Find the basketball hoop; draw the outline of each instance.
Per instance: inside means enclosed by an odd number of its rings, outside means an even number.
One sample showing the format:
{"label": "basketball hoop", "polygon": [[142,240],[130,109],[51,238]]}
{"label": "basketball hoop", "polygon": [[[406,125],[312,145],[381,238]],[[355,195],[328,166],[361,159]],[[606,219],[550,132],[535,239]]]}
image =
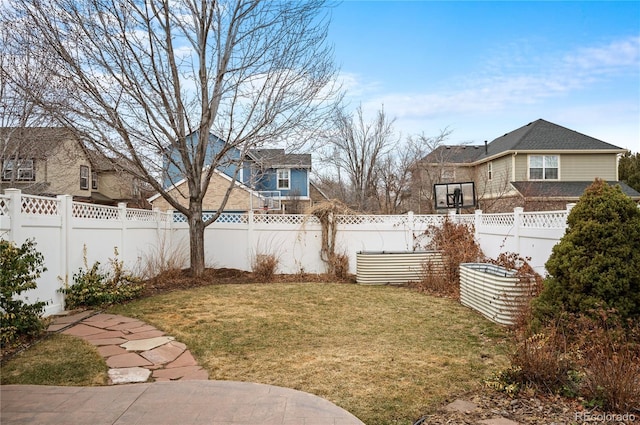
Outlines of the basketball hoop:
{"label": "basketball hoop", "polygon": [[473,182],[465,182],[461,183],[456,183],[434,184],[434,193],[435,209],[455,209],[459,215],[461,208],[473,208],[476,204],[476,200],[475,187]]}

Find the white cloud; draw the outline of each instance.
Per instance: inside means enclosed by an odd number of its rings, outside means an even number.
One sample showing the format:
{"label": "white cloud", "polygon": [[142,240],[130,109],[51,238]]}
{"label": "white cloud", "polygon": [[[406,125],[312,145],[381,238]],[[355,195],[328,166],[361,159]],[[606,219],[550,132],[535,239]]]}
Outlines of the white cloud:
{"label": "white cloud", "polygon": [[605,45],[581,48],[577,52],[568,54],[564,59],[568,69],[581,70],[596,74],[609,73],[620,71],[632,70],[637,73],[640,69],[640,37],[635,36],[620,40],[617,40]]}
{"label": "white cloud", "polygon": [[[428,119],[459,114],[485,114],[507,112],[514,108],[530,105],[543,105],[556,99],[565,100],[575,94],[583,94],[601,82],[614,81],[622,75],[628,74],[640,84],[638,73],[640,66],[640,36],[621,39],[604,45],[582,47],[569,53],[559,54],[551,52],[545,55],[540,53],[531,59],[530,64],[523,60],[522,48],[513,43],[515,62],[510,62],[503,51],[494,57],[487,58],[487,67],[477,74],[453,78],[445,83],[436,91],[428,93],[412,92],[381,92],[381,84],[364,84],[356,74],[344,74],[349,99],[359,99],[365,110],[378,110],[382,104],[389,115],[402,119]],[[501,69],[495,66],[500,62],[505,64]]]}

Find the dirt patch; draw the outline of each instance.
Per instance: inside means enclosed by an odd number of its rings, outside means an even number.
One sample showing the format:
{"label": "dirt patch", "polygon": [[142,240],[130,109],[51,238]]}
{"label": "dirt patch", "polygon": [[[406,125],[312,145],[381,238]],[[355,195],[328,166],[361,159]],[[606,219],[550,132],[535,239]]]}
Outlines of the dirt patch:
{"label": "dirt patch", "polygon": [[[494,424],[506,423],[515,423],[523,425],[562,424],[588,424],[592,423],[607,424],[633,424],[640,423],[640,411],[627,413],[626,415],[608,414],[595,410],[586,409],[582,404],[582,400],[567,398],[556,395],[535,394],[525,391],[514,397],[490,388],[483,388],[477,391],[463,395],[457,399],[470,402],[476,407],[465,411],[450,408],[448,403],[444,405],[435,412],[424,416],[414,423],[422,425],[463,424],[480,424],[492,419]],[[506,422],[505,419],[514,422]]]}
{"label": "dirt patch", "polygon": [[355,283],[355,276],[349,276],[345,279],[341,280],[334,277],[328,274],[312,274],[308,273],[290,274],[276,274],[271,281],[265,282],[252,272],[229,268],[222,268],[218,269],[206,269],[203,276],[199,278],[192,277],[187,269],[166,272],[151,279],[145,282],[145,289],[142,296],[151,296],[162,293],[172,291],[212,285],[231,284],[271,283],[316,282],[322,282]]}

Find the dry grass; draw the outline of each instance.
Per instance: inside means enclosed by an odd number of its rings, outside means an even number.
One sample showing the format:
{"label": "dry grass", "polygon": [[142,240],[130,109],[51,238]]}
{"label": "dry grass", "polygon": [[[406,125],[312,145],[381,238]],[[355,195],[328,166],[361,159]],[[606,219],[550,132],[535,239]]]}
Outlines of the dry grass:
{"label": "dry grass", "polygon": [[0,384],[13,384],[52,385],[73,386],[95,386],[106,385],[108,380],[106,363],[96,350],[95,347],[82,339],[60,334],[55,334],[37,343],[24,352],[18,354],[2,365],[2,373],[0,377]]}
{"label": "dry grass", "polygon": [[408,424],[453,396],[478,387],[482,378],[507,365],[503,331],[474,313],[452,301],[428,296],[400,288],[309,283],[305,284],[239,285],[218,285],[168,293],[116,307],[114,312],[140,318],[167,332],[188,345],[200,363],[209,371],[211,379],[250,381],[277,385],[306,391],[328,399],[351,412],[368,424]]}

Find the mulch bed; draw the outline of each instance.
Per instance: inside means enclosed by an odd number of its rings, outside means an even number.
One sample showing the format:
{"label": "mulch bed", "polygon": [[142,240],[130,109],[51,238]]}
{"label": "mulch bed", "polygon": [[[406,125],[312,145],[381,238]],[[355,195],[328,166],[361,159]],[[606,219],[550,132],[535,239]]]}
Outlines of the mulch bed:
{"label": "mulch bed", "polygon": [[594,410],[585,409],[581,400],[565,398],[557,395],[536,394],[525,391],[514,397],[490,388],[483,388],[477,391],[466,394],[458,398],[470,402],[476,405],[475,409],[466,412],[452,411],[448,410],[445,405],[432,414],[426,415],[420,425],[459,425],[476,425],[486,420],[503,418],[524,425],[562,425],[577,424],[581,425],[606,424],[635,424],[640,423],[640,411],[630,413],[626,415],[607,414]]}

